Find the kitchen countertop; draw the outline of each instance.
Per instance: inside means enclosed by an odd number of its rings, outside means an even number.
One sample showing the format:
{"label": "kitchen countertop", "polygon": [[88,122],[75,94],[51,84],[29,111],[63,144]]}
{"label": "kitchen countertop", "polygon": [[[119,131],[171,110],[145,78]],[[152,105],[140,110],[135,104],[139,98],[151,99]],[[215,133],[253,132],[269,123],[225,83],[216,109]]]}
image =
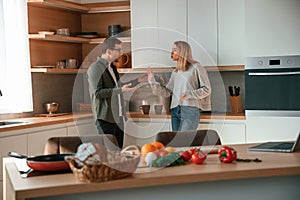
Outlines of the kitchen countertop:
{"label": "kitchen countertop", "polygon": [[[288,198],[293,200],[298,193],[297,188],[299,184],[300,166],[300,151],[292,153],[258,152],[251,152],[246,149],[253,144],[244,144],[242,145],[231,145],[237,150],[239,158],[258,158],[263,161],[259,163],[251,162],[236,162],[228,164],[224,163],[220,163],[216,154],[209,154],[205,163],[201,165],[189,164],[181,166],[171,167],[145,173],[145,168],[139,169],[132,176],[122,179],[100,183],[89,184],[76,181],[75,177],[72,173],[21,178],[12,158],[4,158],[5,178],[6,195],[11,197],[7,199],[22,199],[60,195],[70,195],[68,194],[81,195],[78,193],[93,194],[94,192],[105,191],[104,195],[117,193],[115,192],[108,193],[112,190],[117,190],[122,193],[127,189],[131,188],[128,195],[138,195],[139,188],[164,186],[166,187],[159,187],[156,194],[163,193],[166,195],[175,187],[180,186],[184,188],[184,184],[193,184],[188,186],[190,192],[186,193],[187,199],[192,199],[187,195],[192,195],[197,192],[204,195],[205,191],[201,190],[201,186],[196,185],[200,183],[205,183],[214,188],[211,195],[220,192],[224,195],[224,191],[217,191],[224,189],[226,194],[223,199],[230,199],[232,193],[238,193],[245,196],[250,195],[248,199],[253,197],[254,194],[262,192],[268,194],[266,199],[279,199],[264,190],[265,184],[270,184],[273,190],[279,193],[279,190],[289,190],[284,193],[293,198]],[[251,190],[251,187],[257,187],[261,191]],[[279,180],[285,180],[286,182],[275,181],[277,176]],[[278,190],[274,187],[279,183]],[[152,193],[143,194],[146,197]],[[129,197],[124,196],[124,199],[129,199]],[[219,187],[220,183],[225,186]],[[160,199],[157,195],[155,199]],[[292,178],[294,182],[290,182]],[[209,184],[212,180],[213,184]],[[180,200],[180,197],[175,198]]]}
{"label": "kitchen countertop", "polygon": [[[6,120],[0,120],[3,121],[17,121],[26,122],[26,123],[4,126],[0,127],[0,132],[18,130],[28,128],[51,125],[70,122],[77,120],[91,119],[93,114],[89,113],[78,113],[74,114],[70,113],[64,115],[53,117],[35,117],[21,118]],[[215,114],[208,114],[204,113],[206,114],[201,114],[200,119],[201,120],[219,119],[230,120],[245,120],[245,114],[243,113],[237,113]],[[150,118],[158,118],[156,119],[162,118],[166,118],[171,119],[171,115],[169,114],[160,114],[162,115],[153,114],[145,115],[140,112],[129,112],[131,113],[127,113],[128,118],[141,118],[145,119]]]}
{"label": "kitchen countertop", "polygon": [[[218,113],[211,113],[213,114],[206,113],[202,113],[200,116],[200,120],[205,119],[205,120],[210,119],[217,119],[234,120],[245,120],[245,113],[243,112],[241,113],[222,113],[224,114]],[[141,112],[131,112],[127,114],[128,117],[135,118],[170,118],[171,120],[171,114],[161,114],[159,115],[150,113],[149,115],[142,114]]]}

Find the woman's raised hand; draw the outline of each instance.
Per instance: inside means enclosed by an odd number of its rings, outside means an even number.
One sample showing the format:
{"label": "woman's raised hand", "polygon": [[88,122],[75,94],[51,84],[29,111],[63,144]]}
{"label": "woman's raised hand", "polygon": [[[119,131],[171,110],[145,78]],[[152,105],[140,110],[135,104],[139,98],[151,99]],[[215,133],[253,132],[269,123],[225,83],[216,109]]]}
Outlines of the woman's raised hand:
{"label": "woman's raised hand", "polygon": [[155,82],[155,79],[153,71],[149,66],[147,69],[148,77],[148,81],[151,82]]}

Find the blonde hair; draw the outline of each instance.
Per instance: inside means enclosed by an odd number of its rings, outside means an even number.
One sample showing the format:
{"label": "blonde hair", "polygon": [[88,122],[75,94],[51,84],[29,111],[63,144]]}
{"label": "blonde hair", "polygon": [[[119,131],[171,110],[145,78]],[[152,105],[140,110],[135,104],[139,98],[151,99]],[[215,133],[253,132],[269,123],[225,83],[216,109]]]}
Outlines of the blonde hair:
{"label": "blonde hair", "polygon": [[176,65],[175,71],[181,70],[182,71],[187,71],[190,66],[198,62],[193,59],[192,55],[192,51],[190,46],[187,42],[183,41],[177,41],[173,43],[177,46],[177,47],[179,51],[179,58]]}

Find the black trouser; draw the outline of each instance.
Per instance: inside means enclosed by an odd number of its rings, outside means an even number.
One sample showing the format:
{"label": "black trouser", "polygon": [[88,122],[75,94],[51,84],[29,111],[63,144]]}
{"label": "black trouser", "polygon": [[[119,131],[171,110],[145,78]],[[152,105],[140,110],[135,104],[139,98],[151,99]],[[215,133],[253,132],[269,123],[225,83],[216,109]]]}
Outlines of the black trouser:
{"label": "black trouser", "polygon": [[121,122],[117,123],[113,123],[109,122],[99,119],[97,119],[96,126],[97,124],[98,133],[101,134],[111,134],[115,136],[118,142],[120,148],[122,149],[123,145],[124,135],[124,121],[123,117],[120,117],[119,121]]}

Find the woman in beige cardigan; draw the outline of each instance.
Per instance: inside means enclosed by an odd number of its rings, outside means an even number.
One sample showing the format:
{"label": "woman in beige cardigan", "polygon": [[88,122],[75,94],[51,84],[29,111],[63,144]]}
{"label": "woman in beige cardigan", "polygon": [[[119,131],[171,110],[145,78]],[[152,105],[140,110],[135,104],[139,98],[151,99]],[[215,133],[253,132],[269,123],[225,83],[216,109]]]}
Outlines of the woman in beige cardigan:
{"label": "woman in beige cardigan", "polygon": [[193,59],[190,45],[187,42],[181,41],[174,42],[171,54],[171,59],[176,62],[176,68],[172,73],[169,81],[165,87],[159,84],[155,79],[154,73],[150,67],[148,69],[148,80],[152,88],[154,94],[166,97],[172,95],[171,108],[171,113],[172,131],[196,130],[197,129],[200,117],[200,110],[208,111],[211,110],[211,101],[210,97],[211,93],[211,85],[205,68],[198,62]]}

